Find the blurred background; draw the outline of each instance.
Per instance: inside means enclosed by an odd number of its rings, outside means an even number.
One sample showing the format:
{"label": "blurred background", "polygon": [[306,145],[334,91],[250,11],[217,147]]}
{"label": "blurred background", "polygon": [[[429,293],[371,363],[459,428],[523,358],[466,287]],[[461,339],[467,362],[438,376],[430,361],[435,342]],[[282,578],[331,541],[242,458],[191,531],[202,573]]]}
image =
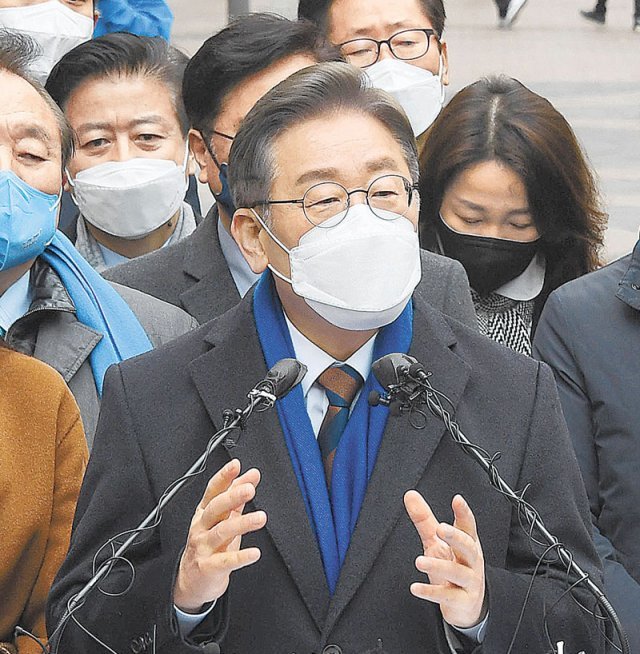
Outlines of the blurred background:
{"label": "blurred background", "polygon": [[[464,86],[486,74],[505,73],[517,78],[535,91],[547,97],[571,123],[596,170],[609,218],[606,249],[607,261],[628,253],[637,239],[640,226],[640,32],[632,32],[633,0],[609,0],[606,26],[592,25],[579,16],[579,9],[593,9],[596,0],[530,0],[511,30],[498,30],[495,6],[491,0],[445,0],[448,17],[445,39],[449,45],[450,79],[448,97]],[[169,0],[175,15],[173,42],[191,56],[206,38],[220,29],[228,22],[230,14],[252,11],[272,11],[292,18],[296,16],[297,0]]]}

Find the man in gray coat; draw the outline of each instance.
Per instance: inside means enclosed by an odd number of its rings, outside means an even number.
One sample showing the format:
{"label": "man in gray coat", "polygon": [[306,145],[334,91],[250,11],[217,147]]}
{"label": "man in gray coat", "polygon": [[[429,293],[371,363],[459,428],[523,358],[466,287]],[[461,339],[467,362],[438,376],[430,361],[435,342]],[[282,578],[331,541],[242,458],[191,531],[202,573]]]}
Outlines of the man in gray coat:
{"label": "man in gray coat", "polygon": [[57,369],[69,385],[80,407],[88,443],[92,444],[98,416],[103,371],[107,366],[179,336],[195,325],[195,321],[183,311],[137,291],[117,285],[111,286],[99,277],[56,230],[57,211],[64,166],[72,150],[72,135],[60,111],[42,87],[30,81],[25,72],[31,45],[25,37],[0,33],[0,89],[5,100],[0,111],[0,279],[0,336],[15,348],[32,355]]}
{"label": "man in gray coat", "polygon": [[[200,181],[208,184],[218,202],[193,233],[178,244],[105,271],[106,278],[142,291],[182,308],[202,323],[220,315],[238,303],[258,278],[250,269],[231,235],[231,221],[234,211],[227,180],[229,150],[242,119],[265,92],[296,71],[319,62],[339,59],[339,52],[325,44],[321,33],[309,23],[296,22],[266,14],[254,14],[239,19],[206,41],[187,66],[183,84],[183,99],[191,123],[190,144],[201,170]],[[423,278],[416,291],[420,297],[445,313],[475,328],[476,319],[465,272],[457,262],[428,252],[422,252]]]}
{"label": "man in gray coat", "polygon": [[633,253],[597,271],[566,284],[551,294],[544,308],[533,343],[534,355],[551,366],[555,374],[563,410],[582,472],[590,502],[595,542],[604,564],[605,589],[629,636],[632,651],[640,651],[640,485],[637,478],[640,465],[640,240]]}

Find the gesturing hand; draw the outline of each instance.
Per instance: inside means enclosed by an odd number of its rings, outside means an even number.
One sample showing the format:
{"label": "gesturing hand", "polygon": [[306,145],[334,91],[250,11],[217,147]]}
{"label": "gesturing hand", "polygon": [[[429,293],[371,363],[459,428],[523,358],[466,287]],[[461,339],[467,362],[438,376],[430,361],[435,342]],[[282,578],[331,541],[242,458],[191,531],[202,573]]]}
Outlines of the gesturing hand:
{"label": "gesturing hand", "polygon": [[477,532],[475,518],[470,508],[462,496],[458,495],[451,501],[455,518],[453,526],[446,523],[439,523],[425,499],[416,491],[408,491],[404,497],[405,507],[420,536],[424,552],[416,560],[416,568],[429,576],[429,583],[412,583],[411,593],[419,598],[438,603],[444,620],[451,626],[462,628],[473,627],[482,621],[486,615],[485,598],[485,577],[483,553]]}
{"label": "gesturing hand", "polygon": [[232,460],[211,478],[192,519],[185,549],[182,555],[174,588],[174,604],[185,612],[198,613],[202,606],[221,597],[228,588],[231,572],[252,564],[259,560],[261,553],[258,548],[240,549],[242,535],[258,530],[265,526],[268,517],[262,510],[243,515],[245,504],[254,498],[260,475],[258,469],[251,469],[239,476],[241,468],[239,460]]}

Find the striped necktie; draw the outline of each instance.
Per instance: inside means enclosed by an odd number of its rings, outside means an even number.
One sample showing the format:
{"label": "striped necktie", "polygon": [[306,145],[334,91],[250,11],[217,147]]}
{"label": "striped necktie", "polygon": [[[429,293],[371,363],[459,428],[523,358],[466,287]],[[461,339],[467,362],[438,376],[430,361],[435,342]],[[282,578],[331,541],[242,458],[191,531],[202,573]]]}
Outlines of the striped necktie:
{"label": "striped necktie", "polygon": [[336,450],[349,418],[351,404],[364,383],[360,374],[347,364],[330,366],[317,378],[317,383],[324,388],[329,401],[329,405],[318,434],[318,442],[323,459],[328,489],[330,484],[333,462]]}

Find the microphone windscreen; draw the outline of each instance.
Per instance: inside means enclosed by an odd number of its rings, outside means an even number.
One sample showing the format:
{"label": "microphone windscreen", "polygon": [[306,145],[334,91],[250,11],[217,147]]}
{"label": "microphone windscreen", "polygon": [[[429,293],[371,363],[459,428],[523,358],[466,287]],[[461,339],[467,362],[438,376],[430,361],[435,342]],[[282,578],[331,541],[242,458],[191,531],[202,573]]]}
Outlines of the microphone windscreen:
{"label": "microphone windscreen", "polygon": [[272,389],[272,393],[279,399],[283,397],[303,379],[307,371],[307,367],[296,359],[292,358],[285,358],[277,362],[268,372],[265,381],[269,383]]}
{"label": "microphone windscreen", "polygon": [[408,370],[411,365],[417,361],[414,358],[402,353],[394,353],[383,356],[372,364],[373,373],[380,384],[386,391],[392,386],[403,382],[403,376]]}

